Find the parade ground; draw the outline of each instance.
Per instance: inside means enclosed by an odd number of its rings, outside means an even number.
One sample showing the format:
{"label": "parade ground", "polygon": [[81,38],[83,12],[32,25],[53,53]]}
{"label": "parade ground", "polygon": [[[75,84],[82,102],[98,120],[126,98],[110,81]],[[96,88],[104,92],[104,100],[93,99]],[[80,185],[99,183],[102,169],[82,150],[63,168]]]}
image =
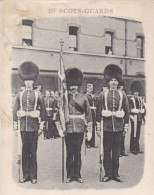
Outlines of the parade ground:
{"label": "parade ground", "polygon": [[[133,155],[135,154],[130,153],[129,149],[130,135],[130,128],[126,136],[125,141],[126,153],[129,155],[126,157],[120,157],[120,165],[119,174],[124,182],[120,183],[112,180],[106,183],[99,182],[99,148],[86,148],[86,157],[84,154],[84,143],[82,150],[82,164],[81,175],[84,181],[83,185],[74,181],[68,184],[62,182],[62,138],[54,139],[50,139],[44,140],[43,135],[40,136],[38,142],[38,150],[37,154],[38,164],[38,184],[31,184],[31,182],[21,183],[17,184],[22,188],[31,189],[54,190],[60,190],[83,189],[91,189],[95,190],[106,189],[121,189],[130,188],[135,186],[141,181],[144,170],[144,153],[139,153],[138,155]],[[16,153],[17,149],[17,137],[14,136],[14,151],[13,158],[15,163],[12,166],[13,171],[12,171],[14,182],[18,183],[18,172],[17,157]],[[144,127],[143,125],[141,130],[140,145],[140,149],[144,152]],[[99,139],[96,134],[96,145],[99,146]],[[66,179],[66,169],[65,171],[65,181]],[[66,153],[65,155],[65,163],[66,161]]]}

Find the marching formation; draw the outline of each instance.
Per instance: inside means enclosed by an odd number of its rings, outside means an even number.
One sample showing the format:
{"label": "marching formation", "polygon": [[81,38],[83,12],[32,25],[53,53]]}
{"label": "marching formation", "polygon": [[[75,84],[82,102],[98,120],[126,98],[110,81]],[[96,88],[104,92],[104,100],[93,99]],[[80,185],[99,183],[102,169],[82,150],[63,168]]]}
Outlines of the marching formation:
{"label": "marching formation", "polygon": [[[38,77],[39,71],[38,66],[32,62],[26,62],[21,64],[18,70],[20,78],[24,81],[25,87],[16,97],[13,113],[13,123],[15,132],[18,132],[18,147],[22,144],[22,152],[18,149],[18,163],[22,162],[23,179],[20,178],[20,171],[19,174],[19,182],[24,183],[30,180],[32,184],[37,184],[37,145],[38,137],[43,131],[44,135],[44,139],[51,139],[61,137],[64,142],[65,139],[66,149],[66,167],[67,175],[66,184],[75,181],[83,184],[83,180],[81,174],[81,149],[84,141],[87,148],[98,148],[95,142],[95,135],[97,134],[100,139],[100,182],[107,182],[111,180],[114,180],[118,182],[123,182],[118,172],[119,168],[119,156],[128,156],[125,152],[125,135],[128,131],[129,119],[131,122],[130,152],[136,155],[141,152],[140,149],[139,143],[141,127],[142,123],[145,123],[145,103],[143,98],[141,98],[140,93],[142,87],[141,83],[137,81],[131,85],[132,94],[130,97],[126,95],[124,82],[122,78],[122,70],[117,65],[113,64],[108,65],[104,71],[104,78],[107,87],[100,93],[99,97],[96,97],[93,93],[93,85],[89,83],[87,86],[87,90],[86,94],[80,93],[80,87],[82,84],[83,78],[83,74],[78,68],[72,68],[68,69],[61,74],[61,88],[57,93],[46,91],[45,99],[38,90],[34,90],[34,83]],[[102,172],[104,166],[105,173]]]}

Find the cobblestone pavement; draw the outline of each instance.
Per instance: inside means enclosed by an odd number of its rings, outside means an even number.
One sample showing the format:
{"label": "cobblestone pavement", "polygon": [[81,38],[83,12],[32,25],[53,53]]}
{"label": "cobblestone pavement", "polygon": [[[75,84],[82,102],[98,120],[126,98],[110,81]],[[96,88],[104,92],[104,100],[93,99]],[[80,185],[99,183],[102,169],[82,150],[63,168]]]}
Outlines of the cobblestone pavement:
{"label": "cobblestone pavement", "polygon": [[[99,182],[99,148],[94,148],[86,149],[86,159],[84,156],[84,144],[82,150],[82,167],[81,174],[84,180],[84,184],[81,184],[74,182],[68,184],[62,183],[61,174],[61,154],[62,142],[61,138],[50,140],[44,140],[42,134],[39,138],[38,145],[37,159],[38,157],[38,183],[34,185],[29,182],[22,184],[17,184],[21,187],[31,189],[40,189],[53,190],[57,189],[61,190],[76,189],[118,189],[129,188],[134,186],[138,184],[142,178],[143,171],[144,167],[144,153],[136,155],[129,153],[130,129],[126,136],[125,142],[126,152],[128,155],[128,157],[120,157],[120,166],[119,173],[124,181],[123,183],[119,183],[115,181],[111,180],[110,182],[106,183]],[[13,163],[13,177],[16,184],[18,180],[17,164]],[[142,126],[140,142],[141,151],[144,151],[144,129]],[[99,139],[96,135],[96,144],[99,145]],[[14,163],[17,158],[14,152],[13,159],[14,157]],[[13,151],[17,151],[17,143]],[[65,180],[66,178],[66,170],[65,172]],[[15,142],[17,141],[16,138],[14,138]]]}

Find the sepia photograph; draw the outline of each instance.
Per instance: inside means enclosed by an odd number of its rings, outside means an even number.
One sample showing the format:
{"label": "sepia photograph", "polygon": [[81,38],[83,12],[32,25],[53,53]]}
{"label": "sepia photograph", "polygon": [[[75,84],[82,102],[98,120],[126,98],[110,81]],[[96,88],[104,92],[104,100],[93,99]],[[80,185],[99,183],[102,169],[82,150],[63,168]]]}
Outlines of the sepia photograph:
{"label": "sepia photograph", "polygon": [[[9,170],[5,176],[6,180],[2,183],[4,195],[11,193],[11,186],[15,185],[13,193],[44,193],[69,192],[76,190],[97,190],[101,193],[105,190],[122,190],[134,190],[143,180],[147,163],[148,150],[146,146],[147,140],[146,135],[151,135],[147,128],[147,106],[148,102],[147,81],[149,73],[146,69],[147,64],[146,47],[148,38],[145,27],[145,20],[130,14],[115,14],[117,8],[113,6],[100,6],[92,4],[93,8],[87,4],[83,6],[67,6],[54,3],[44,7],[40,5],[40,12],[47,14],[30,14],[36,2],[30,7],[25,7],[18,2],[17,7],[9,27],[1,28],[1,35],[3,42],[3,48],[7,50],[8,54],[3,60],[3,78],[8,78],[8,96],[9,102],[2,114],[4,123],[3,127],[9,130],[7,134],[10,145],[7,150],[6,144],[3,140],[6,130],[2,135],[2,141],[6,160],[9,155]],[[10,190],[6,189],[7,174],[11,178]],[[144,9],[138,7],[141,14]],[[13,30],[7,34],[7,30],[12,28]],[[10,113],[5,113],[8,106]],[[8,62],[8,69],[4,66]],[[3,11],[8,6],[3,6]],[[14,6],[10,4],[10,10]],[[10,153],[6,153],[10,147]],[[150,190],[148,194],[153,194]]]}

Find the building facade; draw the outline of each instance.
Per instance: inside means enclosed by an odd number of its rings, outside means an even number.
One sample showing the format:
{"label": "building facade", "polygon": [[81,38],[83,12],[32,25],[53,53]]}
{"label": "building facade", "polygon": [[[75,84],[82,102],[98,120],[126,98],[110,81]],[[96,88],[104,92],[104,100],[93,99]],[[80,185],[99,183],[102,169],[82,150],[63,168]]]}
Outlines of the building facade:
{"label": "building facade", "polygon": [[99,17],[75,17],[69,18],[65,17],[61,18],[39,19],[34,20],[30,19],[23,19],[16,27],[16,33],[15,38],[13,41],[13,57],[12,80],[12,93],[15,94],[19,92],[21,87],[23,84],[18,75],[18,66],[25,61],[32,61],[38,65],[40,70],[40,75],[36,82],[36,85],[41,85],[43,93],[46,90],[57,90],[58,85],[57,73],[60,60],[60,44],[61,38],[64,42],[63,49],[63,57],[65,68],[76,67],[83,71],[84,75],[84,80],[80,90],[85,92],[87,82],[88,83],[92,83],[94,87],[94,93],[99,94],[105,85],[103,78],[103,73],[106,66],[113,63],[121,67],[128,95],[130,92],[130,85],[132,81],[137,79],[141,81],[144,89],[142,94],[145,95],[145,79],[144,68],[145,64],[144,47],[144,42],[145,38],[141,22],[128,19],[101,16]]}

